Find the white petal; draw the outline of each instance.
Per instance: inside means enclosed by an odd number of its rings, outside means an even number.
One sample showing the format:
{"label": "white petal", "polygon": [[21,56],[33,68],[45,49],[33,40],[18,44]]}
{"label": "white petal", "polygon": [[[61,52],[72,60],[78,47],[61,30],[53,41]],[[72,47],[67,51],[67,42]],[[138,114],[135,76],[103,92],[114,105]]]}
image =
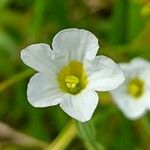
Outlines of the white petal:
{"label": "white petal", "polygon": [[34,44],[29,46],[21,51],[21,58],[25,64],[31,67],[40,72],[46,72],[46,73],[53,68],[54,69],[56,69],[51,60],[54,58],[54,52],[51,50],[49,45],[47,44],[41,43],[39,44]]}
{"label": "white petal", "polygon": [[140,73],[138,78],[142,80],[144,83],[144,87],[143,100],[147,101],[145,103],[145,104],[148,110],[149,109],[150,111],[150,67],[146,69],[142,69],[144,70],[140,72],[142,73]]}
{"label": "white petal", "polygon": [[105,91],[112,90],[116,88],[121,84],[123,83],[125,79],[124,80],[124,75],[122,71],[119,66],[114,61],[109,58],[105,56],[97,56],[91,63],[86,66],[88,71],[89,77],[89,88],[93,89],[97,91]]}
{"label": "white petal", "polygon": [[146,110],[146,101],[144,97],[142,97],[138,99],[136,99],[132,97],[128,94],[127,93],[127,87],[126,83],[125,83],[115,90],[111,91],[111,93],[113,97],[114,102],[117,104],[120,109],[124,114],[127,118],[132,119],[137,119],[141,117],[141,116],[145,114]]}
{"label": "white petal", "polygon": [[60,106],[63,110],[64,111],[70,116],[82,122],[88,121],[91,118],[94,111],[98,103],[98,96],[96,92],[92,91],[85,91],[77,95],[68,95],[65,97],[63,99],[60,103]]}
{"label": "white petal", "polygon": [[127,79],[128,77],[132,78],[133,77],[140,76],[144,73],[150,70],[150,63],[147,61],[141,58],[135,58],[129,63],[121,63],[120,66],[122,69]]}
{"label": "white petal", "polygon": [[129,67],[128,63],[119,63],[119,65],[123,71],[125,76],[126,72],[128,73],[129,71]]}
{"label": "white petal", "polygon": [[86,30],[82,29],[70,28],[72,29],[66,29],[59,32],[54,38],[52,44],[53,50],[60,55],[60,54],[63,55],[69,52],[71,58],[69,59],[73,59],[75,58],[80,60],[84,58],[90,59],[94,59],[95,56],[99,47],[98,43],[98,39],[90,32]]}
{"label": "white petal", "polygon": [[45,107],[49,106],[56,105],[60,102],[62,96],[58,88],[56,81],[52,76],[48,76],[42,73],[37,73],[31,78],[29,84],[28,83],[27,95],[29,103],[35,107]]}
{"label": "white petal", "polygon": [[[144,84],[145,88],[144,86],[144,91],[143,95],[142,100],[145,101],[145,108],[146,106],[147,110],[150,110],[150,77],[147,81],[147,79],[145,76]],[[150,75],[150,74],[149,73],[149,75]]]}
{"label": "white petal", "polygon": [[143,97],[143,98],[145,101],[145,108],[146,106],[147,110],[150,110],[150,91],[149,91],[145,92],[145,93]]}
{"label": "white petal", "polygon": [[[144,115],[147,109],[150,108],[150,104],[149,100],[150,94],[150,80],[149,76],[150,72],[150,67],[149,62],[144,60],[144,59],[139,58],[135,58],[129,63],[121,63],[120,65],[124,73],[126,80],[124,84],[123,84],[117,89],[111,92],[115,102],[125,115],[127,118],[131,119],[135,119],[139,118],[143,115]],[[134,78],[138,78],[144,81],[144,91],[142,96],[138,98],[138,99],[131,96],[127,93],[127,90],[128,82]]]}
{"label": "white petal", "polygon": [[138,57],[133,59],[132,60],[131,62],[132,66],[138,67],[136,66],[139,66],[140,68],[148,66],[149,67],[150,67],[150,63],[146,60],[142,58]]}

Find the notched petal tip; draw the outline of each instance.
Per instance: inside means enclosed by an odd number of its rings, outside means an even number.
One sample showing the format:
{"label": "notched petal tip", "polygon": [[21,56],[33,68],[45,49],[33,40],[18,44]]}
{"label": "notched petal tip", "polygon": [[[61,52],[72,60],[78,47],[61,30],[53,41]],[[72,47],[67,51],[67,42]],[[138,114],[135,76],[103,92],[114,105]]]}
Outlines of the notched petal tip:
{"label": "notched petal tip", "polygon": [[71,28],[69,29],[65,29],[57,33],[53,39],[52,45],[53,49],[56,53],[62,54],[70,52],[72,53],[72,57],[74,56],[78,58],[78,59],[82,59],[86,58],[87,59],[91,59],[92,61],[96,55],[97,51],[99,48],[98,40],[96,36],[89,31],[83,29]]}
{"label": "notched petal tip", "polygon": [[24,63],[30,67],[40,72],[45,72],[45,73],[49,72],[49,71],[51,67],[52,61],[55,55],[54,51],[51,50],[49,45],[48,44],[40,43],[38,44],[33,44],[29,46],[21,51],[21,58]]}
{"label": "notched petal tip", "polygon": [[85,122],[90,120],[97,106],[98,102],[98,100],[99,98],[97,93],[93,91],[85,91],[80,94],[76,96],[68,96],[64,98],[63,99],[60,103],[60,106],[64,112],[65,112],[70,116],[75,119],[81,122]]}

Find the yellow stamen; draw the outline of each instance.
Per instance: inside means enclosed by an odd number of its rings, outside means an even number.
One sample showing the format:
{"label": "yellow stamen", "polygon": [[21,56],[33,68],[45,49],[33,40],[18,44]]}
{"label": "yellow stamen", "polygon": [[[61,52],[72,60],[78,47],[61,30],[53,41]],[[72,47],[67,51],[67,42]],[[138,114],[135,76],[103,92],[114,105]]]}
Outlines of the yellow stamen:
{"label": "yellow stamen", "polygon": [[79,93],[85,88],[88,83],[88,77],[85,69],[83,64],[81,62],[75,61],[71,61],[60,70],[57,75],[57,80],[59,84],[60,90],[63,92],[65,92],[75,95]]}
{"label": "yellow stamen", "polygon": [[75,88],[78,83],[79,83],[79,79],[76,77],[72,75],[70,75],[65,78],[66,86],[69,88]]}
{"label": "yellow stamen", "polygon": [[143,93],[144,87],[144,82],[141,80],[137,78],[134,79],[133,79],[129,82],[128,86],[128,90],[127,88],[129,94],[135,98],[139,98]]}

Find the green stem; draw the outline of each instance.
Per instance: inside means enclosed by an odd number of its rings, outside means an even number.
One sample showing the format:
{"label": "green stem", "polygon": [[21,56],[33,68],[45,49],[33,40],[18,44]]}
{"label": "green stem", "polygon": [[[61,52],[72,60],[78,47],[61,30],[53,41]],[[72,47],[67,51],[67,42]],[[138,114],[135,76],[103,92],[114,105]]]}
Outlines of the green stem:
{"label": "green stem", "polygon": [[50,144],[46,150],[64,150],[75,137],[76,137],[77,133],[76,127],[74,122],[73,120],[69,122],[69,123],[56,139]]}
{"label": "green stem", "polygon": [[101,143],[97,142],[96,139],[96,132],[94,127],[95,126],[91,124],[91,122],[82,123],[78,122],[77,121],[77,125],[79,130],[79,134],[81,138],[82,138],[85,143],[85,147],[86,146],[88,150],[104,150],[104,148]]}

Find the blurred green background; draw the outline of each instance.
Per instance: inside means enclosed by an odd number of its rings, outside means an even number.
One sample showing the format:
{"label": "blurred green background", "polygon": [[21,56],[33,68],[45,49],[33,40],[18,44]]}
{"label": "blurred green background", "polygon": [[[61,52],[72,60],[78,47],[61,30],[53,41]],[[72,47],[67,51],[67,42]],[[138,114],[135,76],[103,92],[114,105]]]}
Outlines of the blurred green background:
{"label": "blurred green background", "polygon": [[98,54],[104,54],[112,58],[117,62],[121,62],[128,61],[135,57],[139,56],[150,60],[150,0],[0,0],[0,150],[37,150],[48,148],[50,150],[99,150],[103,149],[108,150],[150,150],[150,115],[149,111],[143,118],[135,121],[131,121],[125,118],[118,108],[113,104],[111,96],[107,93],[100,93],[101,100],[90,122],[84,124],[72,122],[70,117],[67,116],[58,106],[40,109],[32,107],[28,102],[26,96],[26,87],[30,77],[34,74],[33,70],[23,64],[20,58],[20,51],[24,48],[31,44],[43,42],[51,44],[52,39],[56,33],[65,28],[83,28],[89,30],[98,37],[101,48]]}

